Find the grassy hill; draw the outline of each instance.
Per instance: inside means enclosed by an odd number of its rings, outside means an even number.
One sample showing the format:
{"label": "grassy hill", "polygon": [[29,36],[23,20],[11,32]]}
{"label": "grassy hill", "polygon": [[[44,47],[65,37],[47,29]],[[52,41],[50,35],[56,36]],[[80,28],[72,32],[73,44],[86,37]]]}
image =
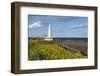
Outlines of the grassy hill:
{"label": "grassy hill", "polygon": [[37,39],[33,40],[35,39],[30,39],[28,42],[28,59],[31,60],[47,60],[62,59],[72,59],[79,58],[83,58],[87,57],[85,56],[84,55],[79,52],[81,51],[72,52],[74,51],[68,50],[62,47],[58,44],[56,43],[43,41],[42,39]]}

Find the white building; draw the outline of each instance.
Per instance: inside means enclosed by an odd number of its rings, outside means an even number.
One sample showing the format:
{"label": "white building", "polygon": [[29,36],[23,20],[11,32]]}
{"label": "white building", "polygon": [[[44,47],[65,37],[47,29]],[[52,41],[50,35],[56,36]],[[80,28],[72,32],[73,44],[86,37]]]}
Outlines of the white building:
{"label": "white building", "polygon": [[51,26],[49,24],[48,31],[48,36],[47,36],[43,39],[47,41],[52,41],[53,39],[52,35]]}

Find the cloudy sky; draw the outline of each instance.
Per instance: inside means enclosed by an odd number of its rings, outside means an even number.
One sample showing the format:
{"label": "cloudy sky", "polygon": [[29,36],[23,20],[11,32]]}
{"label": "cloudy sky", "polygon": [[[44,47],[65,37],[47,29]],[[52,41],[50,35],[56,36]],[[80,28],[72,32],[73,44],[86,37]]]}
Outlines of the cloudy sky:
{"label": "cloudy sky", "polygon": [[35,15],[28,15],[28,37],[35,37],[45,35],[47,35],[48,31],[48,25],[50,24],[52,29],[52,33],[53,37],[64,37],[68,38],[66,37],[76,38],[80,38],[87,37],[88,25],[88,18],[86,17],[82,17],[68,16],[49,16]]}

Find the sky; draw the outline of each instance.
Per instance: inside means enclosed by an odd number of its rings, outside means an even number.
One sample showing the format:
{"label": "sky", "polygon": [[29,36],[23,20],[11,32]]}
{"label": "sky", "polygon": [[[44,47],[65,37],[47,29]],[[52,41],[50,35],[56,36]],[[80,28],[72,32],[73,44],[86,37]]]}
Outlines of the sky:
{"label": "sky", "polygon": [[53,16],[47,15],[49,16],[45,15],[28,15],[28,37],[36,37],[46,35],[47,37],[48,30],[48,26],[51,25],[52,32],[52,36],[56,38],[58,37],[67,38],[87,38],[88,34],[88,17],[84,17],[70,16]]}

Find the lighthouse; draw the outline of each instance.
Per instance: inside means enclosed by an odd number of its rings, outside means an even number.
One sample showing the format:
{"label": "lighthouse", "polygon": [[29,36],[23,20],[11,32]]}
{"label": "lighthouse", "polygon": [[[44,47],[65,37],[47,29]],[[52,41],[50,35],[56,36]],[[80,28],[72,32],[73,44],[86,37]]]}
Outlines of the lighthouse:
{"label": "lighthouse", "polygon": [[48,36],[45,37],[45,40],[48,41],[52,41],[53,40],[51,27],[49,23],[48,30]]}

